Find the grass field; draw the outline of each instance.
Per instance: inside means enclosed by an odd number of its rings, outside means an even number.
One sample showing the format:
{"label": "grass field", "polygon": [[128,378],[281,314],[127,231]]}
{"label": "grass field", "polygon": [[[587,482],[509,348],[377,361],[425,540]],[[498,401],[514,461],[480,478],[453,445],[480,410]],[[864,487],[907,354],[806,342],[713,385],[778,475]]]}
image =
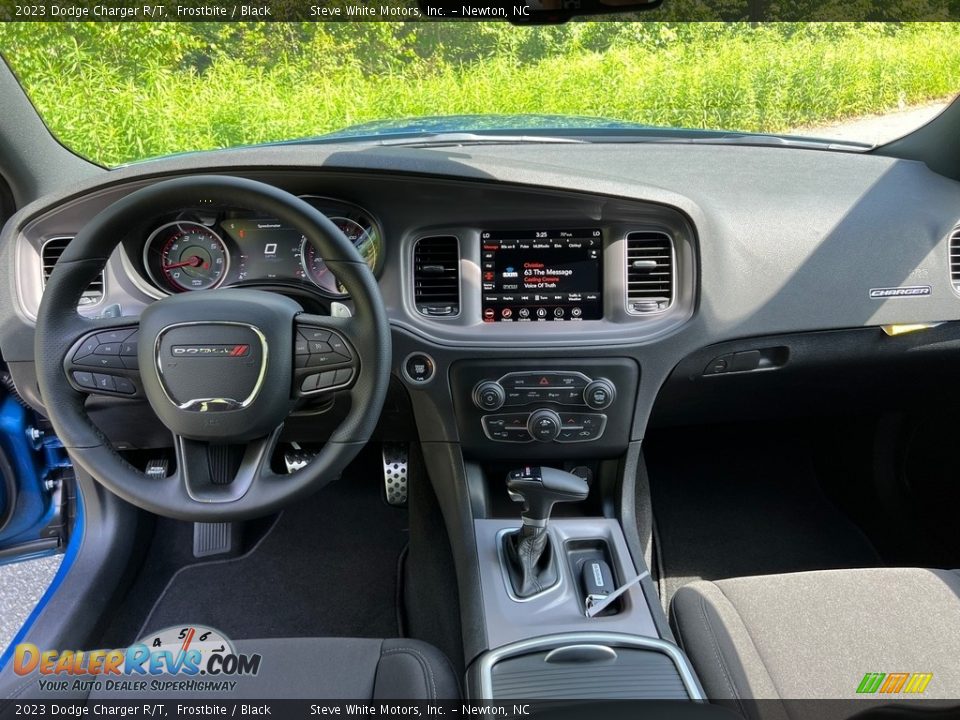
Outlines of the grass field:
{"label": "grass field", "polygon": [[[332,31],[288,29],[294,36],[277,36],[278,28],[251,26],[242,35],[198,39],[198,28],[177,24],[151,32],[148,26],[82,28],[9,24],[0,26],[0,46],[55,134],[80,153],[108,165],[172,152],[230,146],[314,135],[376,119],[468,113],[538,113],[598,116],[658,125],[772,132],[890,109],[960,91],[960,28],[948,23],[834,29],[830,25],[752,28],[740,25],[622,28],[525,29],[502,26],[475,42],[476,25],[461,23],[427,35],[384,28],[371,42],[349,37],[350,27]],[[240,36],[244,52],[225,52]]]}

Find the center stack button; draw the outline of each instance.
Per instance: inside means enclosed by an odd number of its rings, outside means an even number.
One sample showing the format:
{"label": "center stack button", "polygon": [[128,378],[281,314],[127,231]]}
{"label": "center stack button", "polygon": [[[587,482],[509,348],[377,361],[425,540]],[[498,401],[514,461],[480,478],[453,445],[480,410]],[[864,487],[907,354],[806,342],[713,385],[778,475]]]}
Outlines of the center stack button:
{"label": "center stack button", "polygon": [[534,439],[543,442],[551,442],[557,438],[561,430],[562,422],[560,417],[555,411],[547,409],[540,409],[534,411],[529,418],[527,427],[529,432]]}
{"label": "center stack button", "polygon": [[474,388],[473,395],[474,404],[479,408],[485,411],[495,411],[501,408],[505,401],[505,393],[503,388],[497,381],[483,381]]}

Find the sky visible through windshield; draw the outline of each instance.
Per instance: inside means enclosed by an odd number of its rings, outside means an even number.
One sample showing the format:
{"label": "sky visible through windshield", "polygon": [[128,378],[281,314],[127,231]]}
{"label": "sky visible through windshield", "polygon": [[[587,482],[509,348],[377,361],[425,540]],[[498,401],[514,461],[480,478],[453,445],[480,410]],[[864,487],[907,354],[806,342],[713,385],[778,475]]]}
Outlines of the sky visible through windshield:
{"label": "sky visible through windshield", "polygon": [[174,153],[311,137],[377,121],[380,132],[390,132],[390,122],[455,116],[439,126],[454,130],[468,116],[485,116],[485,126],[517,132],[527,126],[567,128],[595,118],[656,127],[798,134],[875,144],[905,134],[935,116],[960,87],[960,27],[953,23],[669,23],[605,21],[532,28],[492,22],[433,23],[371,22],[309,23],[0,23],[0,48],[51,131],[75,152],[108,166]]}

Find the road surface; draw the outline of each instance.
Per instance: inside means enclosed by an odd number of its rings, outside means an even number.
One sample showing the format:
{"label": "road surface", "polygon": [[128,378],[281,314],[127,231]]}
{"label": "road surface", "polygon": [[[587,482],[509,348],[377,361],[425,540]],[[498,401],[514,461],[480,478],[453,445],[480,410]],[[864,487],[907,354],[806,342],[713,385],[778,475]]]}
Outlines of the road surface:
{"label": "road surface", "polygon": [[927,123],[939,114],[949,102],[938,101],[880,115],[873,115],[831,124],[801,127],[790,130],[789,134],[831,139],[864,142],[872,144],[883,144],[899,138]]}

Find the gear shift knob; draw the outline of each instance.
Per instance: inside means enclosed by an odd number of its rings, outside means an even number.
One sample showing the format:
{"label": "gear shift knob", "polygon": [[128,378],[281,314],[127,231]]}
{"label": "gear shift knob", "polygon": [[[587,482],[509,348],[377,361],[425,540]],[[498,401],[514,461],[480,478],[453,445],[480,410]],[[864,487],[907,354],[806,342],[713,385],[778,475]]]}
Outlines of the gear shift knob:
{"label": "gear shift knob", "polygon": [[516,500],[523,500],[525,504],[521,515],[524,526],[546,527],[554,504],[560,502],[571,502],[582,501],[587,497],[589,488],[587,483],[582,477],[554,468],[529,466],[510,472],[507,477],[507,488],[511,497]]}

